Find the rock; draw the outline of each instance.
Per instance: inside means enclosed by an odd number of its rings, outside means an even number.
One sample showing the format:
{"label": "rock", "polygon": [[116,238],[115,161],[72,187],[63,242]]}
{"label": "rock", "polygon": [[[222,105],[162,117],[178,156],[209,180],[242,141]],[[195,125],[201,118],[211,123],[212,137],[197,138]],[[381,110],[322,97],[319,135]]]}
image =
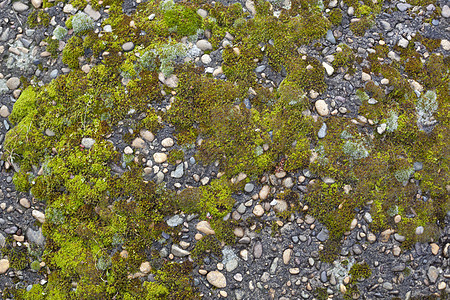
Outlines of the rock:
{"label": "rock", "polygon": [[122,47],[123,51],[128,52],[134,49],[134,43],[132,42],[127,42],[123,44]]}
{"label": "rock", "polygon": [[151,271],[151,267],[150,262],[146,261],[147,262],[142,262],[139,268],[140,272],[144,273],[145,274],[149,273]]}
{"label": "rock", "polygon": [[205,51],[211,50],[213,49],[212,44],[208,41],[204,39],[197,41],[196,45],[200,50]]}
{"label": "rock", "polygon": [[323,100],[318,100],[315,102],[315,106],[317,113],[321,116],[327,116],[329,114],[329,110],[327,105],[325,101]]}
{"label": "rock", "polygon": [[392,29],[390,23],[386,21],[380,21],[380,23],[382,26],[384,30],[389,31]]}
{"label": "rock", "polygon": [[326,40],[333,44],[336,44],[336,40],[333,34],[332,30],[328,30],[326,34]]}
{"label": "rock", "polygon": [[431,247],[431,251],[433,255],[437,255],[439,252],[440,247],[435,243],[431,243],[430,245]]}
{"label": "rock", "polygon": [[44,246],[45,244],[45,238],[42,233],[42,229],[40,228],[36,231],[33,230],[29,227],[26,231],[26,236],[29,243],[32,243],[36,244],[40,246]]}
{"label": "rock", "polygon": [[169,148],[167,147],[172,147],[174,144],[174,142],[172,138],[168,137],[169,138],[166,138],[161,141],[161,145],[164,147]]}
{"label": "rock", "polygon": [[98,21],[96,20],[100,19],[101,15],[98,11],[94,10],[90,4],[89,4],[85,7],[84,12],[88,15],[95,21]]}
{"label": "rock", "polygon": [[32,216],[36,219],[41,223],[44,223],[45,221],[45,217],[44,213],[41,212],[37,210],[33,210],[32,212]]}
{"label": "rock", "polygon": [[203,64],[207,65],[211,63],[212,60],[209,54],[205,54],[201,56],[201,60]]}
{"label": "rock", "polygon": [[166,221],[167,225],[171,227],[176,227],[182,224],[184,220],[180,215],[174,215]]}
{"label": "rock", "polygon": [[277,257],[275,257],[272,262],[269,269],[269,273],[271,274],[275,274],[277,269],[278,265],[279,258]]}
{"label": "rock", "polygon": [[130,146],[126,146],[123,151],[125,155],[129,155],[133,154],[133,150]]}
{"label": "rock", "polygon": [[392,283],[388,282],[384,282],[382,286],[383,286],[384,289],[388,290],[392,290],[393,288],[393,287]]}
{"label": "rock", "polygon": [[400,215],[397,214],[394,218],[394,223],[397,224],[402,220],[400,219],[402,219]]}
{"label": "rock", "polygon": [[150,142],[152,142],[155,138],[155,136],[150,131],[146,130],[141,130],[140,133],[141,137]]}
{"label": "rock", "polygon": [[31,0],[32,5],[36,8],[40,8],[43,2],[43,0]]}
{"label": "rock", "polygon": [[380,135],[384,133],[385,132],[387,128],[387,124],[385,123],[380,124],[377,128],[378,135],[379,133]]}
{"label": "rock", "polygon": [[370,232],[367,236],[367,241],[368,239],[369,243],[374,243],[376,240],[376,235]]}
{"label": "rock", "polygon": [[407,48],[409,43],[410,42],[406,39],[402,37],[398,42],[398,46],[399,46],[403,48]]}
{"label": "rock", "polygon": [[282,183],[285,188],[290,189],[294,186],[295,183],[294,182],[292,178],[293,177],[288,177],[284,179],[283,179]]}
{"label": "rock", "polygon": [[438,286],[438,290],[445,290],[447,286],[446,282],[443,281],[439,283]]}
{"label": "rock", "polygon": [[3,248],[5,246],[6,242],[6,238],[0,233],[0,248]]}
{"label": "rock", "polygon": [[407,9],[411,8],[411,5],[407,3],[398,3],[397,6],[398,9],[402,12],[406,11]]}
{"label": "rock", "polygon": [[388,229],[386,230],[382,232],[381,231],[380,237],[380,241],[385,243],[386,241],[387,243],[392,233],[394,233],[394,230],[392,229]]}
{"label": "rock", "polygon": [[153,153],[153,158],[155,162],[156,163],[160,163],[158,164],[165,162],[167,159],[167,155],[164,153],[155,153],[154,155]]}
{"label": "rock", "polygon": [[248,193],[251,193],[254,189],[254,184],[250,183],[247,183],[244,187],[244,191]]}
{"label": "rock", "polygon": [[4,274],[8,270],[10,265],[9,260],[5,259],[0,259],[0,274]]}
{"label": "rock", "polygon": [[198,8],[197,13],[201,18],[206,18],[208,14],[209,13],[205,10],[203,9],[199,9]]}
{"label": "rock", "polygon": [[220,272],[218,271],[211,271],[207,274],[206,278],[209,283],[214,286],[218,288],[225,288],[226,286],[227,285],[225,276]]}
{"label": "rock", "polygon": [[236,227],[233,231],[233,232],[236,237],[241,238],[244,236],[244,229],[241,227]]}
{"label": "rock", "polygon": [[312,216],[307,214],[305,217],[305,223],[309,225],[313,224],[315,222],[315,218]]}
{"label": "rock", "polygon": [[439,271],[436,267],[432,266],[430,266],[427,273],[428,279],[429,277],[430,282],[434,284],[439,276]]}
{"label": "rock", "polygon": [[398,241],[399,242],[404,242],[406,239],[406,237],[401,235],[397,233],[394,234],[394,239]]}
{"label": "rock", "polygon": [[2,105],[0,109],[0,116],[4,118],[7,118],[10,114],[10,112],[7,106],[6,105]]}
{"label": "rock", "polygon": [[185,250],[174,244],[173,243],[171,250],[172,254],[178,257],[182,257],[187,256],[191,253],[190,252]]}
{"label": "rock", "polygon": [[168,78],[164,80],[164,82],[167,86],[171,88],[175,88],[178,87],[179,81],[178,77],[174,74],[168,77]]}
{"label": "rock", "polygon": [[29,6],[21,2],[17,1],[13,3],[13,9],[17,12],[23,12],[27,10],[28,10]]}
{"label": "rock", "polygon": [[322,242],[326,241],[329,237],[329,232],[324,227],[319,233],[317,236],[317,239]]}
{"label": "rock", "polygon": [[292,253],[292,249],[285,249],[283,253],[283,263],[286,265],[288,265],[291,258]]}
{"label": "rock", "polygon": [[329,77],[330,76],[334,73],[334,68],[329,64],[325,62],[322,63],[322,64],[326,71]]}
{"label": "rock", "polygon": [[324,138],[326,135],[327,131],[327,127],[326,123],[323,123],[323,124],[319,130],[318,133],[318,137],[320,138]]}
{"label": "rock", "polygon": [[393,255],[397,257],[400,255],[401,251],[400,247],[397,245],[395,245],[392,250]]}
{"label": "rock", "polygon": [[448,5],[444,5],[442,8],[441,13],[442,17],[447,18],[449,18],[450,16],[450,7]]}
{"label": "rock", "polygon": [[400,272],[404,270],[405,270],[406,267],[405,263],[401,262],[396,264],[390,269],[394,272]]}
{"label": "rock", "polygon": [[95,140],[92,138],[82,138],[81,143],[81,145],[87,149],[93,148],[91,147],[95,144]]}
{"label": "rock", "polygon": [[[14,90],[18,88],[20,85],[20,79],[16,77],[12,77],[7,80],[6,85],[10,90]],[[19,2],[14,2],[17,3],[21,3]]]}
{"label": "rock", "polygon": [[179,163],[181,164],[178,164],[175,170],[171,172],[171,177],[176,178],[181,178],[183,176],[184,172],[184,168],[183,163]]}
{"label": "rock", "polygon": [[246,0],[245,5],[245,6],[248,10],[253,16],[256,15],[256,11],[255,4],[253,0]]}
{"label": "rock", "polygon": [[325,270],[321,272],[320,276],[320,280],[324,283],[326,283],[328,280],[327,276],[327,272]]}
{"label": "rock", "polygon": [[225,265],[225,270],[226,268],[227,272],[231,272],[235,270],[238,266],[239,260],[237,256],[234,252],[230,247],[224,247],[222,251],[222,258],[223,256],[222,264]]}
{"label": "rock", "polygon": [[260,191],[259,193],[259,197],[262,201],[263,200],[267,199],[270,192],[270,187],[268,185],[264,185]]}
{"label": "rock", "polygon": [[367,81],[371,80],[371,75],[367,73],[363,72],[362,71],[361,77],[362,81]]}
{"label": "rock", "polygon": [[277,202],[274,206],[273,208],[275,212],[279,212],[278,213],[286,211],[288,209],[288,205],[286,201],[282,200],[277,200]]}
{"label": "rock", "polygon": [[358,224],[358,220],[354,218],[351,223],[350,226],[350,230],[353,230],[356,226]]}
{"label": "rock", "polygon": [[442,39],[441,41],[441,45],[444,50],[449,51],[450,51],[450,41],[446,39]]}
{"label": "rock", "polygon": [[209,222],[207,221],[200,221],[198,224],[197,222],[196,229],[199,231],[207,235],[214,235],[215,233],[215,232],[211,227]]}
{"label": "rock", "polygon": [[415,230],[415,234],[418,235],[419,235],[423,234],[424,230],[424,227],[422,226],[418,226]]}
{"label": "rock", "polygon": [[30,208],[31,206],[31,204],[29,200],[25,198],[21,198],[19,201],[19,204],[25,208]]}
{"label": "rock", "polygon": [[293,275],[296,275],[300,273],[300,269],[298,268],[289,268],[289,273]]}
{"label": "rock", "polygon": [[253,214],[258,217],[261,217],[264,213],[264,208],[259,204],[255,206],[253,210]]}
{"label": "rock", "polygon": [[255,258],[260,258],[262,255],[263,250],[262,243],[259,241],[257,241],[254,246],[253,253]]}
{"label": "rock", "polygon": [[136,138],[132,141],[132,145],[131,146],[135,148],[144,148],[145,146],[145,141],[141,138],[138,137]]}

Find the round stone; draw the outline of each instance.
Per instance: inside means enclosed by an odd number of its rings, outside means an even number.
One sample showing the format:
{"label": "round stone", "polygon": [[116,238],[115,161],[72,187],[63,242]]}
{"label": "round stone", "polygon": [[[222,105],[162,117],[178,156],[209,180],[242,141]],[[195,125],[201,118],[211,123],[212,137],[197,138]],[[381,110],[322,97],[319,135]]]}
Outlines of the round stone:
{"label": "round stone", "polygon": [[206,65],[210,64],[212,60],[209,54],[204,54],[201,58],[202,63]]}
{"label": "round stone", "polygon": [[259,198],[262,200],[268,199],[267,198],[270,192],[270,187],[268,185],[264,185],[266,186],[263,186],[259,193]]}
{"label": "round stone", "polygon": [[166,161],[167,159],[167,155],[164,153],[155,153],[154,155],[153,153],[153,158],[156,164],[157,163],[162,163]]}
{"label": "round stone", "polygon": [[196,45],[199,49],[203,51],[212,50],[213,48],[212,49],[212,44],[208,41],[204,39],[197,41]]}
{"label": "round stone", "polygon": [[4,118],[7,118],[10,114],[10,112],[7,106],[6,105],[2,105],[0,109],[0,116]]}
{"label": "round stone", "polygon": [[19,201],[20,205],[24,207],[25,208],[30,208],[31,206],[30,202],[29,200],[25,198],[21,198]]}
{"label": "round stone", "polygon": [[124,154],[129,155],[131,155],[133,152],[132,148],[130,146],[126,146],[124,149]]}
{"label": "round stone", "polygon": [[21,2],[14,2],[13,5],[13,9],[18,12],[23,12],[27,10],[28,10],[29,6]]}
{"label": "round stone", "polygon": [[140,133],[141,137],[150,142],[152,142],[155,138],[154,134],[151,132],[147,130],[141,130]]}
{"label": "round stone", "polygon": [[136,138],[132,141],[132,145],[131,146],[135,148],[144,148],[145,146],[145,141],[141,138],[138,137]]}
{"label": "round stone", "polygon": [[132,42],[127,42],[122,45],[122,49],[126,52],[130,51],[134,49],[134,43]]}
{"label": "round stone", "polygon": [[150,272],[151,270],[150,262],[146,261],[146,262],[141,263],[140,268],[139,268],[141,272],[146,274]]}
{"label": "round stone", "polygon": [[253,210],[253,214],[258,217],[261,217],[264,213],[264,208],[262,206],[258,204],[258,205],[255,206]]}
{"label": "round stone", "polygon": [[415,231],[416,236],[417,235],[419,235],[423,234],[424,230],[424,227],[422,226],[418,226]]}
{"label": "round stone", "polygon": [[[17,89],[20,85],[20,79],[16,77],[12,77],[8,79],[6,83],[7,87],[11,90],[13,90]],[[19,2],[14,2],[17,3]]]}
{"label": "round stone", "polygon": [[329,110],[327,105],[325,101],[323,100],[318,100],[315,102],[315,106],[317,113],[321,116],[327,116],[329,114]]}
{"label": "round stone", "polygon": [[10,265],[9,260],[5,259],[0,259],[0,274],[4,274],[9,268]]}
{"label": "round stone", "polygon": [[218,288],[225,288],[226,286],[227,285],[225,276],[220,272],[218,271],[212,271],[208,273],[206,277],[207,281],[212,285]]}
{"label": "round stone", "polygon": [[161,144],[162,146],[167,148],[168,147],[172,147],[174,144],[174,142],[172,138],[169,137],[164,139],[161,142]]}

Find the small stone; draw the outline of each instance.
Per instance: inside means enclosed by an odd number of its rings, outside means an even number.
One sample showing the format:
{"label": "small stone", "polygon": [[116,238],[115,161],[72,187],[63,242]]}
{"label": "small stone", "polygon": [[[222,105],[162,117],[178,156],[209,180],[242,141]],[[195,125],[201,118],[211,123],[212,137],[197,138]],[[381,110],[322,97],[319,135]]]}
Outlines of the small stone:
{"label": "small stone", "polygon": [[245,5],[245,6],[248,10],[253,16],[256,15],[256,11],[255,4],[253,0],[246,0]]}
{"label": "small stone", "polygon": [[126,146],[123,151],[125,155],[131,155],[133,153],[133,149],[129,146]]}
{"label": "small stone", "polygon": [[397,214],[394,218],[394,223],[397,224],[402,220],[400,219],[402,219],[400,215]]}
{"label": "small stone", "polygon": [[8,270],[10,265],[9,260],[5,259],[0,259],[0,274],[4,274]]}
{"label": "small stone", "polygon": [[0,116],[4,118],[7,118],[10,114],[10,112],[7,106],[6,105],[2,105],[0,109]]}
{"label": "small stone", "polygon": [[205,54],[201,56],[201,60],[203,64],[207,65],[211,63],[212,60],[209,54]]}
{"label": "small stone", "polygon": [[233,232],[236,237],[241,238],[244,236],[244,229],[241,227],[236,227],[233,231]]}
{"label": "small stone", "polygon": [[446,39],[442,39],[440,45],[441,43],[442,48],[447,51],[450,51],[450,41]]}
{"label": "small stone", "polygon": [[384,243],[388,241],[392,233],[394,233],[394,230],[392,229],[388,229],[386,230],[382,232],[381,231],[380,237],[380,241]]}
{"label": "small stone", "polygon": [[298,268],[289,268],[289,273],[293,275],[296,275],[300,273],[300,269]]}
{"label": "small stone", "polygon": [[19,2],[18,1],[13,3],[13,9],[18,12],[23,12],[29,9],[28,5],[25,4],[21,2]]}
{"label": "small stone", "polygon": [[254,184],[250,183],[247,183],[244,187],[244,191],[248,193],[251,193],[254,189]]}
{"label": "small stone", "polygon": [[431,251],[433,255],[437,255],[439,252],[440,247],[435,243],[431,243],[430,245],[431,247]]}
{"label": "small stone", "polygon": [[282,183],[285,188],[290,189],[294,186],[294,179],[293,181],[292,177],[285,177],[287,178],[283,179]]}
{"label": "small stone", "polygon": [[325,69],[329,77],[330,76],[334,73],[334,68],[329,64],[325,62],[323,62],[322,65]]}
{"label": "small stone", "polygon": [[309,94],[311,99],[316,99],[319,95],[319,93],[314,90],[310,90]]}
{"label": "small stone", "polygon": [[392,283],[388,282],[384,282],[382,286],[383,286],[384,289],[388,290],[392,290],[393,288],[393,287]]}
{"label": "small stone", "polygon": [[315,222],[315,218],[312,216],[307,214],[305,217],[305,223],[309,225],[313,224]]}
{"label": "small stone", "polygon": [[402,272],[406,267],[405,263],[401,262],[396,264],[390,269],[394,272]]}
{"label": "small stone", "polygon": [[166,148],[171,147],[174,145],[174,142],[172,138],[168,137],[169,138],[166,138],[161,141],[161,145]]}
{"label": "small stone", "polygon": [[409,41],[406,39],[405,38],[401,38],[398,42],[398,46],[403,47],[401,48],[406,48],[408,47]]}
{"label": "small stone", "polygon": [[207,281],[212,285],[218,288],[225,288],[226,286],[227,285],[225,276],[220,272],[218,271],[212,271],[208,273],[206,277]]}
{"label": "small stone", "polygon": [[369,243],[374,243],[376,240],[376,235],[370,232],[367,236],[367,241],[368,239]]}
{"label": "small stone", "polygon": [[320,280],[324,283],[326,283],[328,280],[327,276],[327,272],[325,270],[321,272],[320,276]]}
{"label": "small stone", "polygon": [[388,85],[389,83],[389,79],[385,78],[381,79],[380,83],[384,85]]}
{"label": "small stone", "polygon": [[253,251],[254,257],[256,258],[260,258],[262,255],[263,250],[262,243],[259,241],[258,240],[255,244]]}
{"label": "small stone", "polygon": [[205,18],[207,17],[208,13],[206,10],[202,9],[198,9],[197,12],[197,13],[200,17]]}
{"label": "small stone", "polygon": [[164,84],[171,88],[175,88],[178,87],[179,80],[177,76],[174,74],[168,77],[168,78],[164,80]]}
{"label": "small stone", "polygon": [[141,138],[138,137],[136,138],[132,141],[132,145],[130,145],[134,148],[144,148],[145,146],[145,141]]}
{"label": "small stone", "polygon": [[371,78],[370,74],[363,72],[362,71],[361,78],[363,81],[367,81],[371,80]]}
{"label": "small stone", "polygon": [[26,232],[26,237],[29,243],[33,243],[38,245],[40,246],[44,246],[45,244],[45,238],[43,234],[42,233],[42,228],[40,228],[36,231],[35,231],[31,229],[33,228],[29,227]]}
{"label": "small stone", "polygon": [[397,245],[395,245],[392,250],[393,255],[397,257],[400,255],[401,251],[400,247]]}
{"label": "small stone", "polygon": [[204,39],[197,41],[196,46],[203,51],[206,51],[214,49],[212,48],[212,44],[208,41]]}
{"label": "small stone", "polygon": [[399,242],[404,242],[406,239],[406,237],[401,235],[397,233],[394,234],[394,239],[398,241]]}
{"label": "small stone", "polygon": [[146,130],[141,130],[140,133],[141,137],[150,142],[152,142],[155,138],[155,136],[150,131]]}
{"label": "small stone", "polygon": [[226,291],[222,290],[218,293],[223,297],[225,298],[229,295],[228,294]]}
{"label": "small stone", "polygon": [[424,230],[424,227],[422,226],[418,226],[415,230],[415,234],[418,235],[419,235],[423,234]]}
{"label": "small stone", "polygon": [[19,201],[19,204],[25,208],[30,208],[31,206],[30,202],[29,200],[25,198],[21,198]]}
{"label": "small stone", "polygon": [[263,200],[267,199],[270,192],[270,187],[268,185],[264,185],[260,191],[259,193],[259,197],[262,201]]}
{"label": "small stone", "polygon": [[128,52],[134,49],[134,43],[132,42],[127,42],[123,44],[122,47],[123,51]]}
{"label": "small stone", "polygon": [[411,8],[411,5],[407,3],[398,3],[397,6],[398,9],[402,12],[406,11],[407,9]]}
{"label": "small stone", "polygon": [[45,221],[45,217],[44,213],[41,212],[37,210],[33,210],[32,212],[32,216],[36,219],[41,223],[44,223]]}
{"label": "small stone", "polygon": [[433,266],[430,266],[428,270],[427,275],[431,283],[435,283],[439,275],[439,272],[437,268]]}
{"label": "small stone", "polygon": [[82,138],[81,143],[81,145],[87,149],[93,148],[91,147],[95,144],[95,140],[91,138]]}
{"label": "small stone", "polygon": [[258,217],[261,217],[264,213],[264,208],[259,204],[255,206],[253,210],[253,214]]}
{"label": "small stone", "polygon": [[438,290],[445,290],[447,286],[446,282],[443,281],[439,283],[438,286]]}
{"label": "small stone", "polygon": [[333,34],[332,30],[328,30],[326,34],[326,37],[327,41],[328,41],[333,44],[336,44],[336,40]]}
{"label": "small stone", "polygon": [[243,277],[241,273],[238,273],[233,276],[233,277],[236,281],[241,282],[243,279]]}
{"label": "small stone", "polygon": [[89,4],[85,7],[84,12],[88,15],[95,21],[97,21],[101,16],[100,12],[94,10],[90,4]]}
{"label": "small stone", "polygon": [[315,102],[315,106],[317,113],[321,116],[327,116],[329,114],[329,110],[327,105],[325,101],[323,100],[318,100]]}
{"label": "small stone", "polygon": [[317,239],[322,242],[326,241],[329,237],[329,232],[324,227],[319,233],[317,236]]}
{"label": "small stone", "polygon": [[174,215],[166,221],[167,225],[171,227],[176,227],[182,224],[184,220],[181,216],[177,215]]}
{"label": "small stone", "polygon": [[357,219],[353,219],[350,225],[350,230],[353,230],[356,226],[358,222]]}
{"label": "small stone", "polygon": [[[12,77],[7,80],[6,85],[10,90],[14,90],[18,88],[20,85],[20,79],[16,77]],[[21,3],[19,2],[14,2],[17,3]]]}
{"label": "small stone", "polygon": [[444,5],[442,8],[441,13],[442,17],[447,18],[449,18],[450,16],[450,7],[448,5]]}
{"label": "small stone", "polygon": [[285,249],[283,253],[283,263],[286,265],[288,265],[291,258],[292,253],[292,249]]}
{"label": "small stone", "polygon": [[37,9],[38,8],[40,8],[43,2],[43,0],[31,0],[32,5]]}
{"label": "small stone", "polygon": [[191,253],[190,252],[185,250],[174,244],[173,243],[171,250],[172,254],[178,257],[182,257],[187,256]]}
{"label": "small stone", "polygon": [[318,133],[318,137],[320,138],[324,138],[326,135],[327,131],[327,127],[326,123],[323,123],[323,124],[319,130]]}
{"label": "small stone", "polygon": [[167,159],[167,155],[164,153],[155,153],[154,155],[153,153],[153,158],[156,164],[157,163],[164,163]]}
{"label": "small stone", "polygon": [[179,164],[178,164],[175,170],[171,172],[171,177],[176,178],[181,178],[183,176],[184,172],[184,167],[182,163],[181,163]]}
{"label": "small stone", "polygon": [[141,264],[139,268],[140,272],[144,273],[145,274],[149,273],[151,271],[151,267],[150,262],[147,261],[142,263]]}
{"label": "small stone", "polygon": [[215,233],[215,232],[211,227],[208,221],[200,221],[198,224],[197,222],[196,229],[199,231],[207,235],[214,235]]}

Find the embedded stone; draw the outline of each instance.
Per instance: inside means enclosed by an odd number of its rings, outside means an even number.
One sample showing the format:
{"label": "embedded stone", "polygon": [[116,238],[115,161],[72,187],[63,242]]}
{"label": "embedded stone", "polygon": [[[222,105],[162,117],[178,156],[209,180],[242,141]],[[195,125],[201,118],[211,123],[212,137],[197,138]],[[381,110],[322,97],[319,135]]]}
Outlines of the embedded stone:
{"label": "embedded stone", "polygon": [[32,5],[36,8],[40,8],[41,4],[42,6],[43,0],[31,0]]}
{"label": "embedded stone", "polygon": [[212,50],[213,48],[212,49],[212,44],[208,41],[204,39],[197,41],[196,45],[200,50],[205,51]]}
{"label": "embedded stone", "polygon": [[29,9],[28,5],[25,4],[21,2],[19,2],[18,1],[13,3],[13,9],[17,12],[23,12]]}
{"label": "embedded stone", "polygon": [[449,51],[450,49],[450,41],[446,39],[442,39],[440,45],[441,43],[442,48],[447,51]]}
{"label": "embedded stone", "polygon": [[122,49],[126,52],[128,52],[134,49],[134,43],[132,42],[127,42],[122,45]]}
{"label": "embedded stone", "polygon": [[253,210],[253,214],[258,217],[261,217],[264,213],[264,208],[259,204],[255,206]]}
{"label": "embedded stone", "polygon": [[152,142],[155,138],[154,134],[147,130],[141,130],[140,133],[141,137],[150,142]]}
{"label": "embedded stone", "polygon": [[196,229],[199,231],[207,235],[214,235],[215,233],[215,232],[211,227],[209,222],[207,221],[200,221],[198,224],[197,222]]}
{"label": "embedded stone", "polygon": [[155,153],[154,155],[153,153],[153,158],[156,164],[157,163],[162,163],[166,161],[167,159],[167,154],[163,153]]}
{"label": "embedded stone", "polygon": [[432,266],[430,266],[428,270],[427,275],[431,283],[435,283],[439,275],[439,271],[436,267]]}
{"label": "embedded stone", "polygon": [[131,155],[133,153],[133,149],[129,146],[126,146],[123,151],[125,155],[126,154],[127,155]]}
{"label": "embedded stone", "polygon": [[88,15],[95,21],[97,21],[101,16],[100,12],[94,10],[90,4],[89,4],[85,7],[84,12]]}
{"label": "embedded stone", "polygon": [[[12,77],[7,80],[6,85],[10,90],[14,90],[18,88],[20,85],[20,79],[16,77]],[[14,2],[17,3],[21,3],[19,2]]]}
{"label": "embedded stone", "polygon": [[330,76],[334,73],[334,68],[329,64],[325,62],[322,63],[322,64],[326,71],[329,77]]}
{"label": "embedded stone", "polygon": [[405,38],[401,38],[398,42],[398,46],[403,47],[401,48],[406,48],[408,47],[409,41],[406,39]]}
{"label": "embedded stone", "polygon": [[30,208],[31,206],[30,202],[29,200],[25,198],[21,198],[19,201],[19,204],[25,208]]}
{"label": "embedded stone", "polygon": [[270,192],[270,187],[268,185],[264,185],[260,191],[259,194],[259,198],[262,200],[268,199],[267,198]]}
{"label": "embedded stone", "polygon": [[144,262],[142,262],[139,268],[140,272],[144,273],[145,274],[149,273],[151,271],[151,267],[150,262],[146,261]]}
{"label": "embedded stone", "polygon": [[227,285],[225,276],[220,272],[218,271],[211,271],[207,274],[206,278],[209,283],[214,286],[218,288],[225,288]]}
{"label": "embedded stone", "polygon": [[36,219],[41,223],[44,223],[45,221],[45,214],[37,210],[33,210],[32,212],[32,216]]}
{"label": "embedded stone", "polygon": [[329,110],[327,105],[325,101],[323,100],[318,100],[315,102],[315,106],[317,113],[321,116],[327,116],[329,114]]}
{"label": "embedded stone", "polygon": [[361,78],[363,81],[367,81],[371,80],[371,78],[370,74],[363,72],[362,71]]}
{"label": "embedded stone", "polygon": [[190,252],[185,250],[174,244],[173,243],[171,250],[172,254],[178,257],[182,257],[187,256],[191,253]]}
{"label": "embedded stone", "polygon": [[174,142],[172,138],[168,137],[169,138],[166,138],[161,141],[161,145],[164,147],[169,148],[167,147],[172,147],[174,144]]}
{"label": "embedded stone", "polygon": [[431,247],[431,251],[433,255],[437,255],[439,252],[440,247],[435,243],[431,243],[430,245]]}
{"label": "embedded stone", "polygon": [[82,138],[81,143],[82,146],[88,149],[89,149],[95,144],[95,140],[92,138]]}
{"label": "embedded stone", "polygon": [[10,265],[9,260],[5,259],[0,259],[0,274],[4,274],[8,270]]}
{"label": "embedded stone", "polygon": [[445,5],[442,7],[441,14],[444,18],[449,18],[450,16],[450,7],[448,5]]}
{"label": "embedded stone", "polygon": [[145,141],[141,138],[138,137],[136,138],[132,141],[132,145],[131,146],[135,148],[144,148],[145,146]]}
{"label": "embedded stone", "polygon": [[288,265],[291,258],[292,253],[292,249],[285,249],[283,253],[283,263],[286,265]]}
{"label": "embedded stone", "polygon": [[0,116],[4,118],[7,118],[10,114],[10,112],[7,106],[6,105],[2,105],[0,109]]}

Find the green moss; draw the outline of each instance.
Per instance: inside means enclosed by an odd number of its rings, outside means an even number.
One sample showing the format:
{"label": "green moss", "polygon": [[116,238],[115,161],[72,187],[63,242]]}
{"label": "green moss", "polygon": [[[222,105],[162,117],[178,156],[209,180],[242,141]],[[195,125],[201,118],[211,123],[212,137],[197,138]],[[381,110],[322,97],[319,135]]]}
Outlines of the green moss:
{"label": "green moss", "polygon": [[23,91],[18,99],[14,105],[13,110],[10,116],[9,115],[9,120],[13,123],[17,124],[25,117],[32,112],[33,112],[36,107],[36,93],[33,87],[29,86]]}
{"label": "green moss", "polygon": [[71,69],[75,69],[79,68],[79,62],[78,58],[84,54],[83,44],[83,40],[79,37],[78,36],[74,36],[70,38],[65,47],[62,54],[62,59],[63,63],[67,64]]}
{"label": "green moss", "polygon": [[174,164],[176,164],[177,161],[180,161],[184,159],[184,153],[182,149],[177,150],[173,149],[175,150],[171,150],[169,153],[168,159],[169,163]]}
{"label": "green moss", "polygon": [[342,12],[340,9],[333,9],[328,19],[329,19],[332,25],[337,26],[341,24],[342,20],[343,13]]}
{"label": "green moss", "polygon": [[201,19],[194,8],[190,8],[179,4],[175,5],[174,3],[171,9],[164,10],[164,21],[169,30],[175,32],[181,36],[187,36],[195,34],[197,30],[201,28]]}
{"label": "green moss", "polygon": [[357,281],[369,278],[371,276],[372,272],[369,266],[366,262],[362,263],[357,263],[353,265],[352,266],[349,272],[349,276],[350,275],[352,279]]}
{"label": "green moss", "polygon": [[39,26],[43,26],[45,27],[49,25],[50,21],[50,15],[42,10],[34,10],[34,11],[30,13],[27,20],[27,24],[30,28],[34,28]]}
{"label": "green moss", "polygon": [[207,257],[210,253],[214,255],[220,259],[222,257],[222,253],[221,251],[222,249],[219,240],[214,236],[216,235],[207,235],[197,242],[193,250],[191,251],[191,255],[195,263],[199,265],[203,264],[203,259]]}

